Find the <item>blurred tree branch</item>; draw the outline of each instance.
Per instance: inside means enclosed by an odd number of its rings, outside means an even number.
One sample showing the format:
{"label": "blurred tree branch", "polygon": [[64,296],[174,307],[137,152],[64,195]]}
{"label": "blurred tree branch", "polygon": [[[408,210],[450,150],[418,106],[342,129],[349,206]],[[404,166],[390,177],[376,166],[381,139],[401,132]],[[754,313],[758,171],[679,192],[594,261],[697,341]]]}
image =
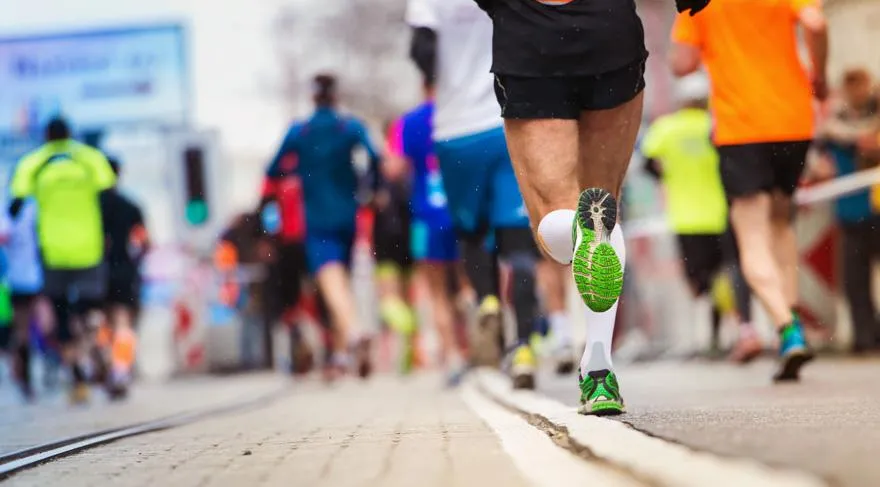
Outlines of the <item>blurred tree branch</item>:
{"label": "blurred tree branch", "polygon": [[330,71],[340,78],[341,102],[343,106],[375,123],[381,123],[397,115],[407,106],[415,102],[405,95],[418,93],[418,83],[407,60],[406,53],[409,31],[404,22],[405,2],[397,0],[329,0],[327,10],[299,8],[292,6],[281,9],[274,24],[273,34],[280,64],[284,99],[293,113],[302,113],[309,98],[309,79],[319,71]]}

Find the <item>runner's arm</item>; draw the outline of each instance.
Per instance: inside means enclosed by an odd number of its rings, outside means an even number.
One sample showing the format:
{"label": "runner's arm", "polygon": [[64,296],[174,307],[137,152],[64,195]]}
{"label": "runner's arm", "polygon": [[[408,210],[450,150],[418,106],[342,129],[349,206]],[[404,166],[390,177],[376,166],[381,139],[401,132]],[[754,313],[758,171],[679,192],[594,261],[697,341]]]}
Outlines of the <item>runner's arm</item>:
{"label": "runner's arm", "polygon": [[146,222],[142,211],[140,207],[134,205],[134,227],[132,230],[132,238],[139,249],[138,261],[144,257],[151,249],[152,243],[149,232],[146,226]]}
{"label": "runner's arm", "polygon": [[672,46],[669,53],[668,61],[673,74],[677,77],[682,77],[695,72],[700,68],[701,62],[701,56],[700,49],[702,42],[699,31],[694,20],[687,14],[680,14],[676,18],[672,31]]}
{"label": "runner's arm", "polygon": [[402,130],[403,122],[401,118],[392,123],[388,130],[386,147],[384,156],[382,162],[382,174],[387,181],[399,181],[407,174],[408,166],[408,162],[405,154]]}
{"label": "runner's arm", "polygon": [[271,161],[266,171],[266,178],[274,180],[283,176],[283,167],[282,163],[287,155],[296,154],[297,147],[297,129],[295,126],[290,128],[285,136],[279,149]]}
{"label": "runner's arm", "polygon": [[80,153],[75,157],[80,157],[83,162],[91,169],[93,180],[96,188],[101,191],[105,191],[111,189],[116,183],[116,175],[109,161],[103,152],[85,145],[79,147]]}
{"label": "runner's arm", "polygon": [[[297,126],[292,126],[285,136],[279,149],[267,168],[263,181],[261,190],[260,199],[257,209],[257,214],[262,215],[269,204],[275,201],[280,180],[284,175],[286,167],[285,161],[291,157],[296,157],[298,132]],[[268,233],[264,228],[264,233]],[[260,226],[262,228],[262,222]]]}
{"label": "runner's arm", "polygon": [[11,199],[8,210],[9,214],[13,219],[17,217],[24,205],[25,199],[34,195],[35,188],[34,183],[35,174],[40,165],[41,155],[32,154],[23,158],[15,168],[9,185]]}
{"label": "runner's arm", "polygon": [[660,118],[653,123],[648,129],[645,135],[639,142],[639,150],[645,159],[645,163],[644,168],[648,174],[658,180],[662,179],[662,156],[663,156],[665,136],[664,131],[664,118]]}
{"label": "runner's arm", "polygon": [[426,82],[433,84],[436,78],[436,66],[437,34],[433,29],[425,27],[414,27],[410,50],[410,57],[422,74]]}
{"label": "runner's arm", "polygon": [[826,76],[828,49],[828,42],[827,23],[820,6],[813,0],[792,0],[792,7],[796,14],[799,22],[803,28],[805,41],[811,61],[812,69],[814,96],[823,101],[827,96],[827,85]]}
{"label": "runner's arm", "polygon": [[428,82],[434,82],[437,74],[437,31],[438,23],[435,0],[409,0],[407,4],[406,21],[413,28],[413,33],[410,48],[410,57]]}
{"label": "runner's arm", "polygon": [[369,158],[369,162],[366,175],[366,179],[369,189],[374,192],[378,189],[380,182],[380,163],[381,159],[369,137],[366,129],[360,121],[354,121],[354,129],[358,144],[365,149]]}

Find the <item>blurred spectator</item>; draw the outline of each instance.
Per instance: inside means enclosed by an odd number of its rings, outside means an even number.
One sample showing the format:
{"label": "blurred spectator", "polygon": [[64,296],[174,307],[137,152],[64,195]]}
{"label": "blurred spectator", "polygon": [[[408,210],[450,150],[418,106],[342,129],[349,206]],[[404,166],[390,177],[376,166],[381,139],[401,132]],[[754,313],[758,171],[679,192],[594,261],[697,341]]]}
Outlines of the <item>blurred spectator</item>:
{"label": "blurred spectator", "polygon": [[[880,253],[880,218],[872,208],[869,188],[838,199],[836,203],[837,216],[843,232],[843,270],[844,288],[850,307],[851,317],[855,332],[853,349],[857,352],[876,350],[880,345],[880,323],[877,318],[877,309],[873,302],[872,279],[872,262]],[[829,116],[820,129],[819,140],[830,163],[819,177],[843,176],[862,170],[876,167],[878,160],[878,131],[880,125],[880,100],[873,89],[871,76],[865,69],[857,68],[848,71],[843,75],[840,98],[832,105]]]}

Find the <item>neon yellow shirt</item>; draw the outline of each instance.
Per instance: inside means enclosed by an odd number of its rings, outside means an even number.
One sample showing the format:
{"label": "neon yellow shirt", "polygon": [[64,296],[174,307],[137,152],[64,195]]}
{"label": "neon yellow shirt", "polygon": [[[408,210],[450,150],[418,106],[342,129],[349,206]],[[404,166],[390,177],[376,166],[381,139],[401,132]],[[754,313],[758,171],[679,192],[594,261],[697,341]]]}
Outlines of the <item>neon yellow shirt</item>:
{"label": "neon yellow shirt", "polygon": [[710,138],[712,121],[708,111],[688,108],[660,118],[649,128],[642,142],[641,150],[644,156],[658,161],[662,168],[662,177],[667,193],[667,215],[672,229],[679,234],[721,234],[727,229],[728,207],[719,172],[719,158]]}
{"label": "neon yellow shirt", "polygon": [[96,266],[102,261],[105,246],[99,197],[101,191],[111,188],[115,182],[115,175],[106,158],[100,151],[72,140],[48,142],[23,157],[16,168],[11,183],[11,197],[16,198],[34,197],[38,207],[37,227],[40,246],[44,262],[49,269],[83,269]]}

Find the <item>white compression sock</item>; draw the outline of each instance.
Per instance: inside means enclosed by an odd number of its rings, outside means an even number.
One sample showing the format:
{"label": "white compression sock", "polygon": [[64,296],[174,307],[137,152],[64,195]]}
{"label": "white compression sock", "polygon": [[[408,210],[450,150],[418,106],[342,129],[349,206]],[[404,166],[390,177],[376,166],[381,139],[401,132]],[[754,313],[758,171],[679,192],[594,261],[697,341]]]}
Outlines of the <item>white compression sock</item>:
{"label": "white compression sock", "polygon": [[[611,356],[611,347],[618,306],[618,302],[617,301],[608,311],[601,313],[594,312],[583,304],[582,308],[586,314],[587,332],[587,343],[581,361],[581,373],[585,376],[587,372],[606,369],[611,370],[613,366]],[[621,262],[621,264],[625,269],[626,257],[625,242],[621,228],[618,223],[613,230],[610,237],[610,242]]]}
{"label": "white compression sock", "polygon": [[573,255],[572,227],[575,216],[575,211],[570,209],[560,209],[548,213],[540,222],[538,228],[538,234],[543,243],[544,250],[555,260],[561,264],[566,265],[571,264]]}
{"label": "white compression sock", "polygon": [[[611,345],[618,306],[616,302],[612,308],[603,313],[597,313],[590,310],[584,305],[580,306],[586,314],[587,330],[587,342],[581,362],[581,370],[583,374],[589,371],[608,369],[612,369],[611,352]],[[539,222],[538,233],[543,241],[544,250],[555,260],[563,264],[571,264],[573,254],[572,226],[576,211],[568,209],[560,209],[549,213]],[[625,244],[621,228],[618,223],[613,230],[610,237],[610,242],[625,268],[626,257]]]}

